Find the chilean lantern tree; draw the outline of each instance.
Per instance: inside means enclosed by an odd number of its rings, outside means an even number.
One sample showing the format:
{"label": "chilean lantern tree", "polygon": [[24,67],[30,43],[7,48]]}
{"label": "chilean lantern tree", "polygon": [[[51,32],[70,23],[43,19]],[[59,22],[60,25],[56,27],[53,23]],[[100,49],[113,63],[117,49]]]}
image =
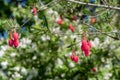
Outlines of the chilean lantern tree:
{"label": "chilean lantern tree", "polygon": [[119,80],[120,78],[120,22],[119,17],[120,19],[120,0],[1,0],[0,3],[0,80]]}

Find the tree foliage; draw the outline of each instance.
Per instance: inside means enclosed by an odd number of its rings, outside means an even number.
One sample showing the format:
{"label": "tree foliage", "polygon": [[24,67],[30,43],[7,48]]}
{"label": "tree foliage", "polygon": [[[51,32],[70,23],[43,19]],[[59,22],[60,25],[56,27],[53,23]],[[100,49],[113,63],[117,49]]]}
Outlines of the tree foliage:
{"label": "tree foliage", "polygon": [[[51,79],[56,80],[86,80],[119,80],[120,70],[120,40],[120,31],[119,33],[120,26],[119,22],[120,14],[119,10],[106,8],[97,6],[93,6],[85,5],[78,3],[70,2],[75,0],[5,0],[0,2],[0,40],[0,63],[1,61],[0,70],[1,71],[0,78],[2,80],[38,80],[43,79],[47,80]],[[101,5],[115,6],[119,8],[120,2],[119,0],[113,1],[115,0],[94,0],[81,0],[77,0],[79,2]],[[92,42],[92,47],[90,51],[90,56],[86,57],[81,49],[81,43],[84,34],[87,36],[88,40]],[[10,31],[15,29],[15,26],[19,35],[19,40],[20,42],[18,48],[10,47],[8,41],[10,38]],[[70,57],[74,49],[79,59],[77,63],[73,62]],[[37,7],[37,14],[35,15],[32,14],[33,7]],[[58,25],[58,19],[62,19],[62,24]],[[74,31],[71,31],[70,24],[74,27]],[[93,68],[97,69],[94,72]]]}

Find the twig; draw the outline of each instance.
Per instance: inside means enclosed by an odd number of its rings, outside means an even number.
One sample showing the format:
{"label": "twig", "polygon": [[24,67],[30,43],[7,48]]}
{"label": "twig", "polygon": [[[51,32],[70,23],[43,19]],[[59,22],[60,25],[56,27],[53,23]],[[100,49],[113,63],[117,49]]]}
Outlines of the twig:
{"label": "twig", "polygon": [[[120,40],[118,37],[112,36],[106,33],[104,33],[100,30],[99,30],[96,28],[91,26],[91,25],[84,23],[83,24],[88,26],[89,28],[93,28],[98,32],[103,33],[103,34],[112,38],[116,40]],[[114,33],[115,33],[115,32],[114,31]]]}
{"label": "twig", "polygon": [[82,41],[79,41],[75,43],[68,46],[66,47],[69,48],[80,43]]}
{"label": "twig", "polygon": [[96,17],[101,15],[110,10],[107,9],[107,10],[104,9],[95,13],[98,15],[92,16],[89,17]]}
{"label": "twig", "polygon": [[102,8],[112,9],[116,10],[120,10],[120,7],[116,7],[107,5],[93,4],[84,2],[72,0],[67,0],[67,1],[79,4],[91,6],[94,6]]}
{"label": "twig", "polygon": [[[87,32],[87,34],[95,35],[100,34],[113,34],[117,32]],[[65,35],[82,35],[82,33],[61,33],[63,32],[59,33],[56,33],[52,32],[52,34]]]}
{"label": "twig", "polygon": [[30,21],[32,17],[28,19],[21,25],[20,24],[21,27],[25,25],[26,23]]}
{"label": "twig", "polygon": [[11,26],[8,20],[6,20],[7,23],[9,27]]}
{"label": "twig", "polygon": [[49,3],[43,6],[43,8],[38,10],[37,12],[41,11],[39,10],[44,10],[48,8],[49,7],[46,7],[54,2],[59,2],[61,0],[54,0]]}
{"label": "twig", "polygon": [[[60,1],[58,0],[54,0],[49,3],[43,6],[42,10],[43,10],[47,9],[48,8],[44,6],[47,6],[51,4],[56,1]],[[32,17],[28,19],[21,25],[20,24],[21,27],[25,25],[25,24],[31,20],[34,15],[32,15]],[[41,10],[40,8],[37,12],[39,13],[40,9]]]}

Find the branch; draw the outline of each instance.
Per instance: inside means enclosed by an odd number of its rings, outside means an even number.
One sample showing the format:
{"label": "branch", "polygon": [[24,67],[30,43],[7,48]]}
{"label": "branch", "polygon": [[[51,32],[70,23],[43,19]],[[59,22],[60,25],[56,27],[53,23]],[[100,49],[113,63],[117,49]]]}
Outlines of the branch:
{"label": "branch", "polygon": [[[49,3],[41,7],[43,9],[40,9],[36,12],[40,13],[39,12],[48,8],[47,6],[53,3],[54,2],[58,2],[60,0],[54,0]],[[32,16],[32,17],[26,20],[22,25],[19,26],[21,27],[25,25],[25,24],[29,22],[32,18],[33,17],[35,16],[33,14]]]}
{"label": "branch", "polygon": [[[98,32],[103,33],[103,34],[112,38],[116,40],[120,40],[118,37],[112,36],[105,32],[105,33],[101,31],[96,28],[91,26],[91,25],[84,23],[82,24],[86,25],[89,29],[89,27],[93,28]],[[114,33],[114,32],[113,31],[113,33]]]}
{"label": "branch", "polygon": [[107,5],[93,4],[85,2],[78,1],[72,0],[67,0],[67,1],[79,4],[91,6],[94,6],[102,8],[112,9],[116,10],[120,10],[120,7],[116,7]]}

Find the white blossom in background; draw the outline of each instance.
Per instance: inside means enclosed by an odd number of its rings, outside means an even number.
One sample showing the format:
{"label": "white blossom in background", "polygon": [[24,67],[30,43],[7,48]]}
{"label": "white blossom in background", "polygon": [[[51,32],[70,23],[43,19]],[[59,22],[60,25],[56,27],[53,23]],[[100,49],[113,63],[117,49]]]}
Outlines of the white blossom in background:
{"label": "white blossom in background", "polygon": [[7,45],[2,45],[4,46],[0,46],[3,51],[7,51],[5,50],[9,49],[9,46]]}
{"label": "white blossom in background", "polygon": [[39,4],[43,5],[39,8],[44,9],[46,9],[48,7],[42,3]]}
{"label": "white blossom in background", "polygon": [[111,38],[107,36],[104,42],[104,44],[109,44],[111,39]]}
{"label": "white blossom in background", "polygon": [[33,76],[34,75],[29,75],[26,80],[32,80]]}
{"label": "white blossom in background", "polygon": [[2,36],[0,39],[1,40],[0,43],[1,45],[3,43],[4,39]]}
{"label": "white blossom in background", "polygon": [[105,58],[102,57],[101,60],[103,62],[105,62]]}
{"label": "white blossom in background", "polygon": [[19,47],[24,48],[28,47],[27,46],[27,45],[21,42],[19,43]]}
{"label": "white blossom in background", "polygon": [[68,36],[64,36],[63,39],[66,40]]}
{"label": "white blossom in background", "polygon": [[22,76],[17,72],[16,71],[13,75],[13,78],[22,78]]}
{"label": "white blossom in background", "polygon": [[49,75],[47,74],[51,73],[51,67],[47,66],[46,68],[45,75]]}
{"label": "white blossom in background", "polygon": [[65,73],[61,74],[62,79],[64,76],[65,78]]}
{"label": "white blossom in background", "polygon": [[110,69],[111,68],[110,64],[106,64],[105,67],[106,69]]}
{"label": "white blossom in background", "polygon": [[73,39],[78,37],[76,36],[78,35],[73,34],[72,33],[70,37]]}
{"label": "white blossom in background", "polygon": [[18,66],[17,66],[13,68],[13,70],[18,71],[20,71],[20,67]]}
{"label": "white blossom in background", "polygon": [[13,73],[10,71],[8,71],[7,74],[10,75]]}
{"label": "white blossom in background", "polygon": [[54,76],[56,77],[53,79],[48,79],[51,80],[60,80],[58,76]]}
{"label": "white blossom in background", "polygon": [[25,44],[31,44],[31,40],[28,38],[22,38],[20,41]]}
{"label": "white blossom in background", "polygon": [[23,77],[17,72],[15,72],[14,77],[15,78],[19,78],[19,79]]}
{"label": "white blossom in background", "polygon": [[71,68],[76,66],[75,65],[73,62],[70,62],[69,64],[69,68],[70,66]]}
{"label": "white blossom in background", "polygon": [[90,41],[92,42],[92,46],[96,48],[100,45],[99,38],[95,38],[94,41]]}
{"label": "white blossom in background", "polygon": [[41,36],[41,40],[44,41],[50,40],[50,36],[46,35],[42,35],[44,36]]}
{"label": "white blossom in background", "polygon": [[29,45],[30,45],[32,41],[28,38],[22,38],[20,41],[19,47],[24,48],[28,47],[26,46]]}
{"label": "white blossom in background", "polygon": [[40,53],[41,56],[45,56],[45,53],[41,52]]}
{"label": "white blossom in background", "polygon": [[31,73],[35,78],[38,74],[38,71],[34,68],[30,71],[30,75]]}
{"label": "white blossom in background", "polygon": [[58,57],[55,64],[60,68],[63,68],[62,63],[63,65],[63,61],[59,58]]}
{"label": "white blossom in background", "polygon": [[23,67],[22,66],[21,71],[22,75],[27,75],[27,70]]}
{"label": "white blossom in background", "polygon": [[44,35],[42,36],[41,37],[42,42],[43,41],[47,41],[47,39],[45,35]]}
{"label": "white blossom in background", "polygon": [[52,51],[50,48],[49,50],[50,54]]}
{"label": "white blossom in background", "polygon": [[57,16],[55,21],[57,22],[60,18],[60,16]]}
{"label": "white blossom in background", "polygon": [[57,58],[57,62],[56,60],[57,65],[62,65],[63,63],[63,61],[59,58]]}
{"label": "white blossom in background", "polygon": [[59,34],[60,32],[60,27],[56,27],[58,28],[53,28],[53,32],[56,34]]}
{"label": "white blossom in background", "polygon": [[0,48],[0,57],[4,56],[5,52],[5,51],[9,49],[9,46],[7,45],[1,45]]}
{"label": "white blossom in background", "polygon": [[5,53],[3,50],[0,50],[0,57],[2,57]]}
{"label": "white blossom in background", "polygon": [[116,47],[117,46],[113,45],[109,47],[112,49],[116,49]]}
{"label": "white blossom in background", "polygon": [[37,50],[37,46],[36,43],[32,43],[32,49],[30,50]]}
{"label": "white blossom in background", "polygon": [[54,11],[54,14],[57,18],[59,16],[57,11]]}
{"label": "white blossom in background", "polygon": [[8,62],[6,61],[2,62],[1,61],[1,65],[3,69],[6,69],[8,64]]}
{"label": "white blossom in background", "polygon": [[18,8],[22,8],[21,4],[18,4]]}
{"label": "white blossom in background", "polygon": [[[39,25],[41,22],[42,21],[38,18],[39,19],[36,19],[35,25]],[[35,29],[30,29],[33,30]],[[37,15],[37,17],[38,17],[38,16]],[[33,27],[33,24],[32,25]]]}
{"label": "white blossom in background", "polygon": [[108,64],[109,64],[113,61],[111,59],[107,59],[105,62]]}
{"label": "white blossom in background", "polygon": [[11,77],[9,80],[13,80]]}
{"label": "white blossom in background", "polygon": [[65,54],[66,57],[70,57],[71,54],[72,56],[72,51],[70,52]]}
{"label": "white blossom in background", "polygon": [[51,8],[46,12],[51,15],[51,14],[55,13],[54,12]]}
{"label": "white blossom in background", "polygon": [[33,70],[32,68],[26,80],[32,80],[32,78],[37,76],[38,75],[38,71],[37,70],[33,68]]}
{"label": "white blossom in background", "polygon": [[9,55],[13,58],[16,56],[16,52],[15,54],[14,52]]}
{"label": "white blossom in background", "polygon": [[25,39],[23,38],[20,40],[19,47],[26,48]]}
{"label": "white blossom in background", "polygon": [[115,33],[120,32],[116,29],[112,31]]}
{"label": "white blossom in background", "polygon": [[78,26],[79,31],[82,32],[82,28],[81,30],[82,26],[80,23]]}
{"label": "white blossom in background", "polygon": [[26,40],[26,44],[31,44],[32,40],[31,42],[31,39],[27,38]]}
{"label": "white blossom in background", "polygon": [[104,74],[104,80],[109,80],[112,75],[111,73],[108,73]]}
{"label": "white blossom in background", "polygon": [[46,38],[48,40],[50,40],[50,36],[47,35]]}
{"label": "white blossom in background", "polygon": [[38,15],[34,15],[34,19],[36,20],[40,19],[38,17]]}
{"label": "white blossom in background", "polygon": [[64,41],[61,39],[60,39],[58,43],[58,46],[61,47],[65,45]]}
{"label": "white blossom in background", "polygon": [[33,56],[32,59],[32,60],[36,60],[37,58],[37,56]]}

